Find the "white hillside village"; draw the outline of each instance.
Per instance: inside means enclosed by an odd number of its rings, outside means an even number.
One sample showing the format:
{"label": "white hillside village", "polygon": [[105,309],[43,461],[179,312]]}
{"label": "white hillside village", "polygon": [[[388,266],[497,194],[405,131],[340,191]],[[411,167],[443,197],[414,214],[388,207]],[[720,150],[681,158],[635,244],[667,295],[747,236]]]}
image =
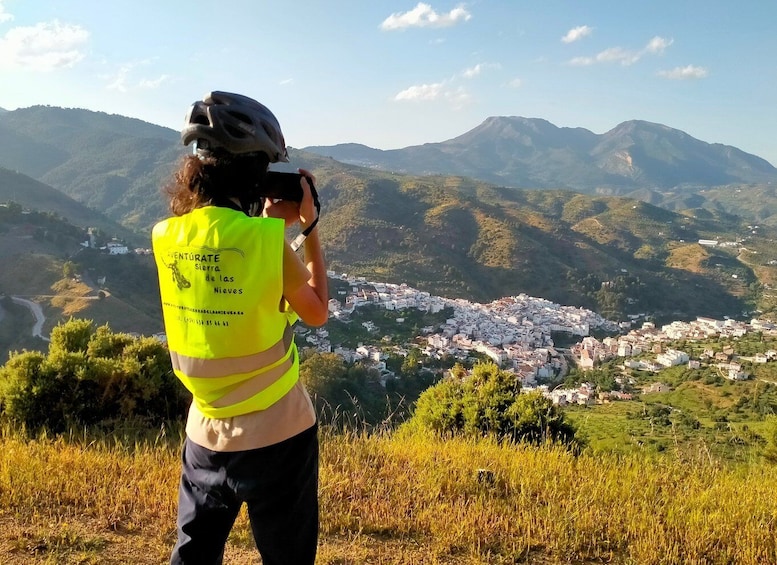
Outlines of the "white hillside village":
{"label": "white hillside village", "polygon": [[[741,365],[726,354],[707,351],[704,360],[691,360],[686,353],[665,348],[663,343],[679,339],[704,339],[715,336],[740,336],[750,331],[777,332],[774,324],[753,320],[749,323],[701,318],[691,322],[674,322],[659,329],[647,321],[640,329],[630,330],[630,323],[617,324],[587,309],[561,305],[525,294],[498,299],[488,304],[438,297],[403,284],[369,282],[363,277],[351,277],[328,272],[330,278],[347,282],[348,288],[341,300],[332,299],[328,305],[333,319],[346,320],[358,307],[371,305],[391,310],[418,309],[432,314],[451,307],[453,314],[441,326],[421,328],[426,345],[421,349],[424,355],[437,359],[445,355],[464,360],[473,351],[486,355],[503,369],[517,373],[526,389],[538,388],[556,403],[590,404],[596,401],[626,399],[631,396],[616,391],[595,397],[592,386],[582,385],[576,389],[549,389],[536,382],[566,373],[566,356],[573,358],[582,370],[593,368],[595,363],[618,357],[624,357],[624,367],[656,372],[682,363],[696,369],[702,361],[715,363],[721,375],[734,381],[748,378]],[[304,336],[307,343],[321,352],[334,352],[348,361],[368,361],[382,373],[382,384],[395,375],[387,371],[381,347],[362,345],[353,350],[331,346],[326,328],[320,328]],[[564,332],[581,337],[580,341],[569,350],[561,350],[555,346],[550,332]],[[599,341],[588,334],[597,329],[607,333],[629,332]],[[750,360],[754,362],[765,362],[777,359],[777,352],[771,351]],[[650,352],[656,354],[653,361],[633,361],[628,358]],[[377,330],[371,322],[363,322],[367,330]],[[405,320],[398,316],[397,324]]]}
{"label": "white hillside village", "polygon": [[[474,352],[490,359],[504,370],[516,373],[526,389],[539,389],[556,404],[583,404],[632,399],[630,394],[618,391],[601,392],[585,382],[576,388],[548,388],[542,381],[563,377],[568,370],[568,359],[583,371],[594,369],[597,363],[623,357],[623,368],[657,373],[669,367],[683,365],[695,370],[703,365],[714,367],[719,375],[730,380],[747,380],[750,376],[740,362],[764,363],[777,361],[777,351],[767,351],[746,359],[737,359],[732,350],[717,351],[707,350],[698,358],[692,360],[687,353],[668,348],[665,343],[678,340],[696,341],[716,337],[740,337],[754,330],[777,336],[777,325],[756,319],[746,322],[700,317],[690,322],[676,321],[658,328],[651,322],[644,322],[639,329],[632,329],[632,322],[615,323],[585,308],[559,305],[548,300],[523,294],[498,299],[486,304],[435,296],[403,284],[382,283],[328,271],[329,278],[346,283],[348,290],[339,290],[341,298],[329,300],[330,318],[348,323],[355,310],[368,305],[396,312],[412,309],[434,314],[449,308],[452,313],[443,324],[421,328],[414,345],[421,343],[421,353],[431,359],[451,358],[463,361]],[[358,361],[369,364],[379,372],[381,385],[398,376],[387,369],[385,347],[363,344],[353,349],[331,344],[326,327],[310,330],[299,326],[296,331],[308,346],[319,352],[333,352],[348,362]],[[151,253],[148,249],[130,249],[114,239],[98,249],[112,255]],[[557,348],[552,338],[553,332],[563,332],[581,339],[569,349]],[[613,335],[600,341],[590,335],[592,330]],[[368,332],[378,332],[374,322],[366,321],[361,323]],[[392,349],[401,355],[408,354],[408,347],[400,344]],[[663,392],[665,385],[654,383],[647,392]],[[81,246],[98,248],[90,230],[90,238]],[[712,245],[719,242],[699,240],[699,244]],[[401,325],[405,319],[399,314],[395,321]],[[165,340],[164,334],[157,334],[157,338]],[[615,380],[623,385],[623,376]],[[383,341],[376,335],[375,342]]]}
{"label": "white hillside village", "polygon": [[[391,310],[417,309],[434,314],[450,307],[452,314],[440,327],[421,328],[426,343],[421,352],[427,356],[438,359],[446,355],[464,360],[472,350],[490,358],[502,368],[516,372],[527,385],[535,383],[537,378],[546,378],[558,373],[565,365],[564,357],[555,349],[550,332],[561,331],[582,337],[587,336],[593,327],[615,332],[618,325],[587,309],[559,305],[544,299],[522,295],[498,299],[488,304],[481,304],[462,299],[451,299],[434,296],[404,284],[368,282],[364,277],[351,277],[328,272],[330,278],[346,281],[350,288],[342,300],[332,299],[329,304],[330,314],[334,319],[345,319],[361,306],[372,305]],[[379,369],[385,369],[380,348],[376,346],[362,346],[353,351],[331,346],[326,329],[318,329],[306,337],[307,341],[319,351],[336,353],[349,361],[371,359]],[[375,329],[370,322],[363,322],[369,331]],[[399,317],[396,322],[402,323],[403,318]]]}

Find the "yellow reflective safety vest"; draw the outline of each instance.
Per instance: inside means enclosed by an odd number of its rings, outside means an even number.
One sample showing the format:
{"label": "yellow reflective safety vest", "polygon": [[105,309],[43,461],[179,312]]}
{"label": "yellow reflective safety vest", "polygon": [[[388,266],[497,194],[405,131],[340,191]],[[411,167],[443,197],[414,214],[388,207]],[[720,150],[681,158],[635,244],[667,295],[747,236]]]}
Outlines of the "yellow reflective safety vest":
{"label": "yellow reflective safety vest", "polygon": [[224,207],[206,206],[179,217],[169,218],[155,225],[152,232],[153,250],[158,272],[164,321],[173,368],[176,375],[191,393],[200,412],[209,418],[227,418],[268,408],[292,389],[299,377],[299,361],[291,327],[296,318],[293,313],[282,310],[284,223],[282,219],[249,217],[239,211]]}

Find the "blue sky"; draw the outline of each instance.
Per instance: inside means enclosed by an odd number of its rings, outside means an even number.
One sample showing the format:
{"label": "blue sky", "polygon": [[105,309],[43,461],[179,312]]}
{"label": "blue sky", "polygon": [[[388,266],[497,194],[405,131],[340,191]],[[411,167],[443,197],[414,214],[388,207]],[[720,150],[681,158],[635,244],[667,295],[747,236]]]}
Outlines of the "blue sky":
{"label": "blue sky", "polygon": [[11,110],[36,104],[84,108],[119,114],[178,129],[190,103],[212,89],[248,94],[268,106],[280,120],[288,145],[295,147],[353,142],[384,149],[448,140],[475,127],[491,115],[543,118],[561,127],[582,127],[601,134],[630,118],[666,124],[707,142],[731,145],[777,163],[777,3],[770,0],[655,0],[650,2],[581,0],[477,0],[468,2],[376,0],[285,1],[235,0],[220,3],[195,0],[0,0],[0,107]]}

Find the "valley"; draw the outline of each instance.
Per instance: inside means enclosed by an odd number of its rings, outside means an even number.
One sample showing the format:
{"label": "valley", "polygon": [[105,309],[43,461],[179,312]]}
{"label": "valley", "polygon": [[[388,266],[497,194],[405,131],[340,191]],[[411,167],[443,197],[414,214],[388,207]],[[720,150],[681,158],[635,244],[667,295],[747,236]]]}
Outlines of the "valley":
{"label": "valley", "polygon": [[[312,351],[333,351],[352,365],[375,357],[376,383],[390,388],[408,354],[419,362],[430,384],[455,362],[493,361],[521,373],[529,386],[585,384],[577,349],[585,338],[626,336],[630,326],[648,321],[658,326],[700,318],[739,321],[773,317],[777,309],[777,232],[772,221],[776,206],[770,166],[752,156],[699,142],[646,122],[629,122],[600,138],[527,119],[494,119],[448,143],[381,154],[349,146],[328,153],[324,148],[290,149],[292,163],[314,171],[322,204],[321,235],[332,277],[331,318],[324,330],[298,329],[299,339]],[[33,319],[19,299],[39,304],[45,320],[40,335],[73,317],[89,319],[118,331],[152,336],[162,331],[155,267],[147,251],[150,226],[165,215],[163,191],[167,176],[181,154],[175,132],[135,120],[85,111],[37,107],[2,114],[1,120],[9,135],[5,142],[15,170],[0,169],[0,260],[7,266],[0,277],[4,316],[0,321],[1,354],[24,348],[46,351],[46,341],[32,336]],[[46,158],[29,159],[29,142],[12,134],[22,124],[31,123],[51,137],[35,149]],[[413,168],[411,156],[427,151],[448,152],[434,170]],[[662,136],[674,163],[670,169],[655,154],[653,143]],[[632,170],[625,172],[605,164],[629,150]],[[519,138],[523,154],[509,169],[503,160]],[[60,136],[82,141],[68,144],[66,154],[46,148]],[[592,369],[614,375],[624,371],[601,358]],[[452,166],[461,150],[471,151],[466,170]],[[576,157],[559,149],[578,136]],[[107,244],[128,248],[126,255],[109,255]],[[585,156],[579,152],[582,142],[598,144]],[[489,156],[477,152],[488,144],[500,148]],[[550,147],[556,147],[555,160],[545,158]],[[597,178],[592,165],[611,176]],[[704,164],[727,159],[704,172]],[[362,151],[360,158],[347,157],[350,150]],[[446,323],[463,319],[457,330]],[[590,410],[612,410],[596,403]],[[499,177],[480,175],[487,168]]]}

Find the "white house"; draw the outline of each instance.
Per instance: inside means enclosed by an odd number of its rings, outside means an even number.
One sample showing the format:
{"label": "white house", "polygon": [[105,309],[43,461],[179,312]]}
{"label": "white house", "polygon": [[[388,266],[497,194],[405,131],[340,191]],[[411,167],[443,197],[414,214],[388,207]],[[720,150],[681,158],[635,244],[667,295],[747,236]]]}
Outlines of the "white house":
{"label": "white house", "polygon": [[128,254],[129,250],[126,245],[114,242],[109,242],[104,249],[106,249],[110,255],[119,255]]}
{"label": "white house", "polygon": [[656,362],[666,367],[669,367],[683,364],[689,361],[689,356],[684,352],[670,349],[656,357]]}

